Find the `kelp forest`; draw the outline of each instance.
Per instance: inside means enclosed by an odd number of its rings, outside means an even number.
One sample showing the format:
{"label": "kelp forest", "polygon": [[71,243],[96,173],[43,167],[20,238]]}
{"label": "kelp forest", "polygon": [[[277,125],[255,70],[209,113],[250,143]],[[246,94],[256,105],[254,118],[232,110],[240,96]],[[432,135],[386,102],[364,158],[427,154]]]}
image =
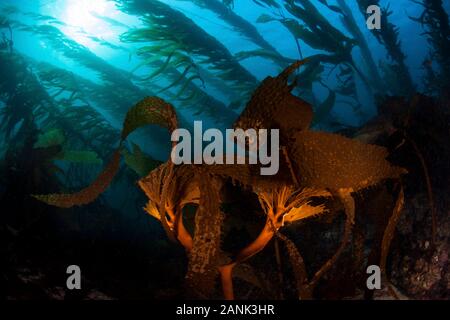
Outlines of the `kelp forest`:
{"label": "kelp forest", "polygon": [[[1,1],[0,7],[0,296],[6,300],[169,300],[173,299],[254,300],[402,300],[407,299],[446,300],[450,298],[450,41],[449,4],[441,0],[92,0]],[[171,137],[181,129],[193,133],[199,120],[205,129],[279,130],[279,168],[275,175],[261,175],[262,163],[174,163],[171,153],[176,144]],[[66,288],[67,267],[80,266],[82,287],[78,291]],[[369,6],[380,7],[380,28],[368,28]],[[375,290],[367,284],[373,267],[380,272],[381,286]]]}

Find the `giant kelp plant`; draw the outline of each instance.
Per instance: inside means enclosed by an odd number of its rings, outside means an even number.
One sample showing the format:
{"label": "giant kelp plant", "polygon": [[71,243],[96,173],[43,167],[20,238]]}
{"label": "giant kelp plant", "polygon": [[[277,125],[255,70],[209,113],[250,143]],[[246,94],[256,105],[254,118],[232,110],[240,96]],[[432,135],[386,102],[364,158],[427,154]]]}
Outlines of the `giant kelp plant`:
{"label": "giant kelp plant", "polygon": [[[298,250],[284,236],[280,236],[288,245],[291,258],[300,270],[295,269],[299,298],[312,298],[314,288],[321,277],[336,261],[348,242],[355,219],[355,204],[352,194],[387,179],[398,179],[403,172],[400,168],[391,166],[386,160],[387,152],[384,148],[366,145],[337,135],[309,131],[308,127],[312,119],[311,106],[290,94],[287,77],[302,63],[295,63],[276,78],[267,78],[256,91],[242,116],[236,124],[236,128],[254,127],[255,121],[267,128],[281,128],[281,135],[285,137],[295,135],[293,144],[283,146],[286,158],[285,167],[277,176],[264,179],[254,174],[251,166],[228,165],[224,169],[213,166],[175,166],[170,159],[141,181],[140,185],[150,199],[146,210],[153,216],[160,220],[170,237],[179,240],[189,254],[189,264],[186,278],[190,289],[199,291],[196,295],[209,298],[213,293],[215,274],[220,272],[224,297],[231,300],[234,296],[232,275],[234,267],[262,250],[285,224],[308,218],[326,212],[324,205],[312,206],[309,200],[315,197],[330,197],[333,193],[344,205],[346,220],[342,243],[331,259],[309,281]],[[251,188],[260,199],[261,207],[267,218],[266,224],[254,241],[229,258],[221,250],[221,235],[223,219],[220,207],[221,199],[220,190],[228,178]],[[145,124],[160,124],[172,131],[177,127],[176,115],[172,106],[157,98],[147,98],[130,110],[125,121],[122,133],[122,141],[135,129]],[[35,197],[50,204],[63,207],[86,204],[93,201],[110,183],[118,167],[119,161],[116,155],[106,169],[91,186],[75,194],[39,196]],[[403,203],[403,191],[400,191],[400,198],[383,236],[381,252],[381,267],[385,272],[387,253]],[[183,208],[189,204],[198,204],[195,220],[195,234],[191,235],[185,228],[183,220]],[[303,109],[296,127],[284,125],[290,120],[290,113]],[[274,113],[278,112],[277,108],[286,108],[278,122],[272,122]],[[282,175],[288,170],[293,176]]]}
{"label": "giant kelp plant", "polygon": [[[258,17],[242,14],[242,2],[213,0],[115,0],[110,3],[120,14],[113,17],[101,12],[86,13],[118,34],[113,41],[49,14],[6,5],[0,11],[0,181],[1,216],[0,279],[5,297],[73,297],[60,288],[61,279],[52,274],[55,267],[64,268],[65,260],[74,257],[83,262],[90,291],[79,294],[88,299],[143,297],[155,298],[302,299],[401,297],[398,290],[414,298],[448,298],[448,259],[448,224],[449,134],[449,19],[441,0],[416,2],[423,14],[409,18],[421,24],[430,51],[423,64],[424,79],[415,79],[407,58],[415,55],[407,51],[389,5],[382,9],[382,30],[366,31],[360,21],[367,18],[366,8],[381,1],[301,0],[248,0]],[[280,129],[280,171],[273,177],[260,176],[260,165],[175,165],[167,155],[171,147],[169,136],[177,127],[190,129],[193,120],[203,120],[209,127],[244,129]],[[366,266],[379,264],[388,293],[366,290]],[[273,27],[292,38],[275,41],[263,31]],[[47,60],[33,53],[32,42],[53,54]],[[386,55],[379,58],[372,46],[375,42]],[[38,265],[38,275],[30,276],[32,265]],[[104,58],[101,50],[107,50],[114,58]],[[219,32],[205,28],[204,24],[220,28]],[[240,45],[229,45],[234,38]]]}

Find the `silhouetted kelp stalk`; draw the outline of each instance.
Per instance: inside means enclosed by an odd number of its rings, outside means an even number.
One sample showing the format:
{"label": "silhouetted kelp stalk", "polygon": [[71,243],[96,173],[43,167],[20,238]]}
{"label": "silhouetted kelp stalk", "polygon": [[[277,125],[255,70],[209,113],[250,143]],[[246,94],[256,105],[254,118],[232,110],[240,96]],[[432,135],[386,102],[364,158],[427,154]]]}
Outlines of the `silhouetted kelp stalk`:
{"label": "silhouetted kelp stalk", "polygon": [[5,29],[7,29],[9,34],[8,33],[8,38],[4,32],[2,32],[2,39],[0,39],[0,50],[8,49],[12,54],[14,44],[13,37],[13,32],[10,24],[8,20],[4,17],[0,16],[0,30]]}
{"label": "silhouetted kelp stalk", "polygon": [[[123,117],[120,106],[129,105],[130,98],[143,96],[158,92],[162,93],[170,99],[178,102],[182,106],[192,109],[198,114],[202,113],[210,117],[214,116],[215,121],[228,122],[237,116],[231,111],[227,109],[223,103],[212,97],[195,85],[193,81],[200,78],[197,72],[189,76],[188,72],[197,69],[190,58],[186,55],[180,55],[176,57],[168,51],[170,46],[158,44],[137,49],[137,53],[143,60],[142,65],[148,64],[154,66],[157,71],[152,71],[153,75],[143,79],[115,68],[97,57],[86,48],[67,37],[59,30],[50,26],[26,26],[19,23],[15,24],[24,31],[33,32],[39,35],[67,57],[93,70],[99,74],[106,84],[111,84],[111,91],[117,91],[117,87],[124,93],[122,98],[111,104],[104,104],[101,108],[108,108],[117,119]],[[169,87],[160,87],[151,79],[160,74],[167,78],[171,83]],[[87,38],[113,48],[116,47],[90,35],[86,34]],[[186,66],[185,72],[179,72],[169,65],[169,62],[179,67],[183,62]],[[43,18],[38,15],[33,15],[34,19],[56,22],[56,18],[48,17]],[[119,22],[96,15],[101,19],[112,25],[117,26]],[[132,81],[146,87],[145,92],[133,83]],[[175,93],[168,91],[176,86],[180,88]],[[119,23],[120,28],[126,26]],[[114,109],[119,103],[119,108]]]}
{"label": "silhouetted kelp stalk", "polygon": [[[43,62],[37,62],[30,58],[24,58],[17,53],[13,55],[1,53],[0,63],[5,67],[1,67],[5,72],[3,85],[0,86],[1,96],[6,105],[2,111],[3,117],[3,122],[6,138],[10,138],[8,133],[20,123],[21,119],[27,119],[23,125],[29,125],[29,121],[36,122],[40,129],[48,134],[54,128],[61,128],[66,135],[65,145],[79,149],[86,148],[93,150],[103,159],[107,159],[111,150],[104,147],[114,144],[119,134],[87,100],[84,94],[90,90],[95,91],[101,87],[78,77],[67,71]],[[90,162],[94,160],[89,152],[72,150],[58,156],[58,158],[77,162]],[[47,148],[53,145],[36,145],[40,148]],[[27,90],[20,90],[16,88],[22,88]],[[107,96],[114,95],[116,91]],[[61,147],[63,142],[58,143]]]}
{"label": "silhouetted kelp stalk", "polygon": [[[332,267],[346,247],[355,221],[355,206],[352,194],[389,179],[398,179],[405,171],[386,162],[387,150],[381,147],[370,145],[329,133],[309,131],[309,127],[313,118],[311,106],[291,94],[293,87],[288,84],[288,77],[305,62],[296,62],[277,77],[267,77],[251,98],[244,112],[235,124],[236,128],[247,128],[254,123],[257,129],[265,125],[270,129],[279,124],[282,138],[294,135],[296,139],[281,139],[282,147],[285,151],[286,162],[276,176],[269,177],[259,176],[258,165],[174,165],[170,159],[138,182],[150,200],[146,208],[149,214],[160,220],[169,237],[178,240],[185,248],[189,256],[188,271],[186,277],[188,288],[201,296],[210,297],[213,291],[216,274],[220,272],[224,297],[233,299],[232,273],[234,266],[261,251],[286,223],[300,220],[323,213],[326,208],[322,205],[312,206],[309,199],[316,197],[329,197],[331,193],[343,203],[347,220],[342,241],[334,255],[317,271],[311,281],[307,281],[304,264],[290,242],[282,235],[277,235],[286,242],[292,259],[300,268],[297,275],[300,298],[311,298],[315,286],[324,273]],[[249,188],[258,195],[263,210],[267,218],[266,225],[255,240],[231,258],[221,250],[221,235],[224,221],[220,205],[220,190],[229,178],[233,182]],[[120,145],[136,129],[148,124],[158,124],[173,132],[177,127],[177,119],[173,106],[156,97],[150,97],[136,104],[128,113],[123,127]],[[92,202],[108,187],[117,171],[120,160],[119,149],[110,163],[94,183],[85,189],[73,194],[38,195],[34,197],[51,205],[67,208]],[[382,269],[385,273],[385,260],[403,202],[400,191],[398,204],[388,223],[381,245]],[[195,231],[192,237],[184,226],[183,207],[190,203],[198,204],[195,220]],[[290,123],[293,110],[302,120]],[[273,114],[282,114],[285,120],[273,118]],[[255,110],[261,112],[254,119]]]}
{"label": "silhouetted kelp stalk", "polygon": [[[155,79],[160,76],[169,80],[170,85],[158,90],[172,101],[176,101],[180,108],[185,108],[192,111],[194,115],[205,115],[215,121],[223,123],[228,123],[237,116],[233,111],[226,107],[224,103],[210,95],[206,91],[195,84],[194,80],[199,80],[204,84],[204,76],[208,71],[209,79],[215,75],[209,75],[209,71],[201,69],[199,66],[195,65],[196,72],[188,77],[187,72],[195,66],[193,64],[189,65],[183,73],[177,70],[178,62],[174,61],[172,51],[168,51],[166,46],[153,45],[155,46],[146,46],[137,50],[138,57],[143,60],[137,68],[141,68],[144,66],[151,67],[157,71],[151,71],[151,75],[146,77],[138,81],[143,85],[155,87]],[[231,89],[225,86],[227,85],[215,77],[215,82],[219,82],[227,90],[222,90],[227,94],[231,94],[236,98],[236,93]],[[170,89],[176,86],[180,88],[172,93]],[[185,56],[180,56],[181,62]]]}
{"label": "silhouetted kelp stalk", "polygon": [[[104,138],[109,132],[110,123],[104,121],[104,116],[96,117],[97,109],[109,115],[109,121],[121,121],[124,112],[123,108],[133,101],[152,92],[147,89],[144,91],[133,83],[131,74],[116,68],[95,55],[88,49],[69,38],[56,27],[49,25],[42,25],[30,26],[13,20],[13,25],[20,30],[33,33],[39,35],[44,41],[66,57],[83,66],[91,69],[98,73],[103,82],[100,86],[66,71],[47,64],[32,62],[39,71],[40,81],[44,82],[47,90],[54,96],[49,98],[57,98],[54,104],[61,108],[75,106],[62,111],[67,119],[61,121],[66,121],[68,130],[72,127],[70,121],[76,126],[79,132],[91,134],[96,137],[96,141],[103,140],[97,145],[112,145],[116,139],[109,140]],[[88,149],[96,151],[104,160],[109,154],[110,150],[106,148],[98,148],[95,143]],[[56,21],[56,19],[49,17],[42,18],[32,16],[36,19],[42,19]],[[158,145],[158,139],[152,141],[163,149],[166,145]],[[186,122],[180,115],[181,122],[184,126]],[[89,145],[90,140],[87,138],[83,140]],[[57,126],[59,121],[53,121],[53,125]],[[14,14],[21,14],[20,11],[14,11]],[[78,134],[68,136],[81,136]],[[82,148],[87,144],[82,143]],[[42,115],[46,115],[45,110]],[[102,119],[96,122],[98,118]]]}
{"label": "silhouetted kelp stalk", "polygon": [[228,23],[243,36],[245,37],[261,48],[261,50],[253,50],[249,52],[241,52],[240,54],[241,58],[246,57],[262,56],[270,59],[277,64],[283,67],[283,68],[290,63],[292,63],[291,59],[287,58],[280,54],[276,48],[263,38],[263,37],[256,28],[252,24],[242,17],[238,15],[232,10],[227,5],[224,1],[214,0],[190,0],[200,7],[207,9],[217,14],[219,18]]}
{"label": "silhouetted kelp stalk", "polygon": [[[5,86],[0,85],[0,94],[6,105],[3,111],[3,123],[6,127],[6,133],[10,132],[21,120],[27,118],[36,123],[44,130],[56,127],[63,127],[68,132],[74,146],[80,143],[84,146],[96,151],[98,155],[106,156],[107,149],[99,148],[98,145],[108,145],[114,143],[118,134],[101,115],[89,106],[83,106],[71,107],[72,101],[66,98],[56,101],[57,96],[50,96],[47,91],[50,87],[41,82],[42,73],[37,75],[31,71],[30,66],[37,67],[33,65],[31,59],[25,59],[17,53],[12,55],[0,52],[0,63],[4,66],[5,74],[2,78]],[[51,79],[57,82],[58,77],[54,72]],[[62,92],[59,88],[57,93]]]}
{"label": "silhouetted kelp stalk", "polygon": [[[345,67],[338,76],[342,81],[345,76],[345,81],[341,82],[341,88],[337,89],[344,95],[356,98],[356,87],[351,85],[355,81],[351,79],[355,72],[366,87],[369,92],[373,89],[377,90],[376,83],[370,81],[366,74],[355,64],[352,55],[353,47],[359,43],[356,40],[349,38],[331,24],[310,1],[285,1],[284,8],[296,19],[287,18],[280,9],[280,5],[273,6],[273,15],[262,14],[257,21],[261,23],[266,23],[272,21],[278,21],[284,25],[290,32],[300,47],[299,40],[314,49],[327,52],[327,54],[319,53],[308,58],[311,64],[309,70],[310,77],[300,74],[299,79],[299,85],[300,89],[310,91],[309,95],[313,96],[313,102],[316,107],[316,123],[319,123],[328,117],[334,105],[335,91],[328,88],[330,92],[328,98],[321,104],[317,103],[312,93],[312,83],[317,81],[323,84],[321,80],[324,69],[318,66],[321,64],[328,64],[335,68],[341,65]],[[326,2],[321,2],[339,14],[343,14],[341,9],[335,6],[331,6]],[[351,105],[357,111],[359,103],[357,102]],[[351,68],[352,72],[347,72],[347,68]],[[334,102],[331,107],[330,102]],[[350,89],[354,91],[349,93]]]}
{"label": "silhouetted kelp stalk", "polygon": [[168,5],[159,1],[153,0],[149,1],[135,0],[116,0],[119,9],[124,12],[133,15],[139,16],[146,26],[144,28],[132,30],[128,32],[121,37],[123,41],[146,42],[156,41],[161,44],[170,45],[181,52],[186,56],[197,58],[198,63],[209,67],[210,70],[214,70],[218,77],[230,83],[231,87],[243,94],[249,93],[258,83],[257,79],[237,62],[233,56],[223,44],[200,28],[191,20],[182,13],[173,9]]}
{"label": "silhouetted kelp stalk", "polygon": [[[124,107],[144,96],[153,93],[147,88],[143,89],[136,85],[132,81],[133,77],[132,75],[109,64],[105,61],[94,54],[87,48],[66,36],[63,32],[54,26],[50,25],[38,25],[32,26],[14,21],[14,26],[20,30],[38,35],[49,45],[54,49],[61,53],[66,57],[96,72],[100,77],[105,85],[104,95],[108,96],[108,90],[116,93],[111,99],[113,103],[99,104],[98,107],[103,108],[114,118],[121,120],[125,112]],[[185,123],[182,117],[180,117],[184,125]]]}
{"label": "silhouetted kelp stalk", "polygon": [[346,28],[351,33],[353,37],[357,42],[361,50],[363,61],[366,65],[371,76],[372,82],[378,93],[382,92],[386,89],[384,85],[375,62],[371,51],[368,46],[367,42],[356,21],[350,8],[347,3],[343,0],[338,0],[337,2],[341,11],[341,20]]}
{"label": "silhouetted kelp stalk", "polygon": [[[0,51],[0,64],[5,73],[2,79],[7,86],[0,85],[0,99],[5,105],[0,111],[2,119],[1,131],[5,134],[5,144],[10,145],[19,145],[23,138],[23,134],[32,135],[28,138],[36,137],[37,141],[32,147],[31,153],[36,165],[42,165],[49,169],[48,174],[53,175],[58,174],[58,180],[63,179],[67,182],[92,180],[92,170],[97,165],[102,163],[101,157],[108,160],[110,149],[106,147],[114,144],[119,133],[109,125],[102,116],[89,106],[74,106],[69,98],[58,99],[57,94],[54,98],[47,92],[50,88],[44,85],[36,72],[36,65],[32,59],[22,57],[17,53],[12,54]],[[53,163],[54,159],[66,162],[63,170]],[[69,176],[74,177],[71,173],[76,169],[77,176],[75,180],[70,180]],[[90,176],[86,179],[82,180],[82,177]],[[54,80],[59,77],[54,75]]]}
{"label": "silhouetted kelp stalk", "polygon": [[[393,90],[392,94],[406,96],[411,96],[415,91],[415,86],[411,77],[410,72],[405,62],[406,56],[401,48],[402,44],[399,38],[399,28],[390,21],[390,17],[392,13],[389,6],[382,8],[381,24],[383,28],[370,30],[380,44],[381,44],[386,48],[388,56],[392,59],[393,64],[384,65],[385,80],[392,84],[389,87]],[[367,14],[367,8],[372,5],[376,5],[381,7],[379,0],[357,0],[361,12],[366,18]]]}
{"label": "silhouetted kelp stalk", "polygon": [[[429,58],[424,63],[424,67],[427,72],[426,83],[432,90],[436,90],[440,94],[448,94],[450,86],[450,27],[448,15],[443,6],[443,0],[424,0],[422,1],[412,1],[424,7],[424,10],[420,16],[412,19],[420,23],[424,29],[424,33],[427,37],[428,42],[431,46],[431,50]],[[433,68],[433,61],[438,63],[440,70],[436,73]]]}
{"label": "silhouetted kelp stalk", "polygon": [[[105,83],[112,83],[117,88],[124,92],[124,96],[128,96],[130,100],[131,98],[138,99],[143,96],[145,96],[145,92],[131,82],[131,75],[126,75],[124,71],[120,70],[109,64],[94,54],[89,50],[75,41],[69,38],[56,27],[49,25],[43,25],[29,26],[17,23],[18,30],[29,32],[38,36],[45,40],[47,44],[52,46],[53,49],[61,53],[66,57],[98,73],[98,74]],[[122,115],[123,110],[116,110],[117,115],[123,116]]]}

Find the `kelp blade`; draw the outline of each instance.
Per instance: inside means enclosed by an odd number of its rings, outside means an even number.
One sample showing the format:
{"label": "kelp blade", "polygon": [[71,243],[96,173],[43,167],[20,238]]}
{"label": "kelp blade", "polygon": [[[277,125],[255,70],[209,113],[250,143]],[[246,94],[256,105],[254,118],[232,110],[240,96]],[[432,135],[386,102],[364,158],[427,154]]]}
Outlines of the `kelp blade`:
{"label": "kelp blade", "polygon": [[105,169],[90,186],[76,193],[70,194],[33,195],[34,198],[53,206],[64,208],[70,208],[74,206],[81,206],[93,202],[102,193],[108,188],[119,169],[121,154],[120,149],[125,139],[135,130],[145,125],[155,124],[160,125],[172,131],[176,129],[177,125],[177,120],[176,113],[172,105],[157,97],[147,97],[138,103],[131,109],[128,112],[123,126],[120,145],[114,154],[113,158]]}

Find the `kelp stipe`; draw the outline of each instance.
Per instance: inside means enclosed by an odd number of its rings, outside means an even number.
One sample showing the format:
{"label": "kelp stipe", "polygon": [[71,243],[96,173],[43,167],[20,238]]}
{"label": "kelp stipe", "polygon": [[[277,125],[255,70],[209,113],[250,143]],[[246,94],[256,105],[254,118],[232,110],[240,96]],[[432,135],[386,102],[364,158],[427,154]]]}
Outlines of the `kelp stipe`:
{"label": "kelp stipe", "polygon": [[[406,64],[406,56],[402,48],[402,43],[399,37],[399,28],[391,21],[390,16],[393,14],[388,5],[382,9],[382,16],[381,21],[383,27],[379,30],[373,28],[372,33],[378,41],[381,44],[385,47],[392,62],[391,64],[385,64],[383,68],[385,80],[390,84],[391,92],[393,95],[410,96],[415,92],[415,86],[408,68]],[[379,0],[357,0],[361,13],[366,17],[367,8],[371,5],[377,5],[381,7]]]}
{"label": "kelp stipe", "polygon": [[[424,61],[423,66],[426,72],[426,83],[433,93],[444,94],[448,94],[450,86],[450,28],[449,17],[443,6],[443,0],[424,0],[415,2],[423,6],[423,13],[418,17],[410,18],[420,23],[425,32],[427,40],[431,47],[429,57]],[[432,67],[435,60],[438,64],[440,69],[436,72]]]}

